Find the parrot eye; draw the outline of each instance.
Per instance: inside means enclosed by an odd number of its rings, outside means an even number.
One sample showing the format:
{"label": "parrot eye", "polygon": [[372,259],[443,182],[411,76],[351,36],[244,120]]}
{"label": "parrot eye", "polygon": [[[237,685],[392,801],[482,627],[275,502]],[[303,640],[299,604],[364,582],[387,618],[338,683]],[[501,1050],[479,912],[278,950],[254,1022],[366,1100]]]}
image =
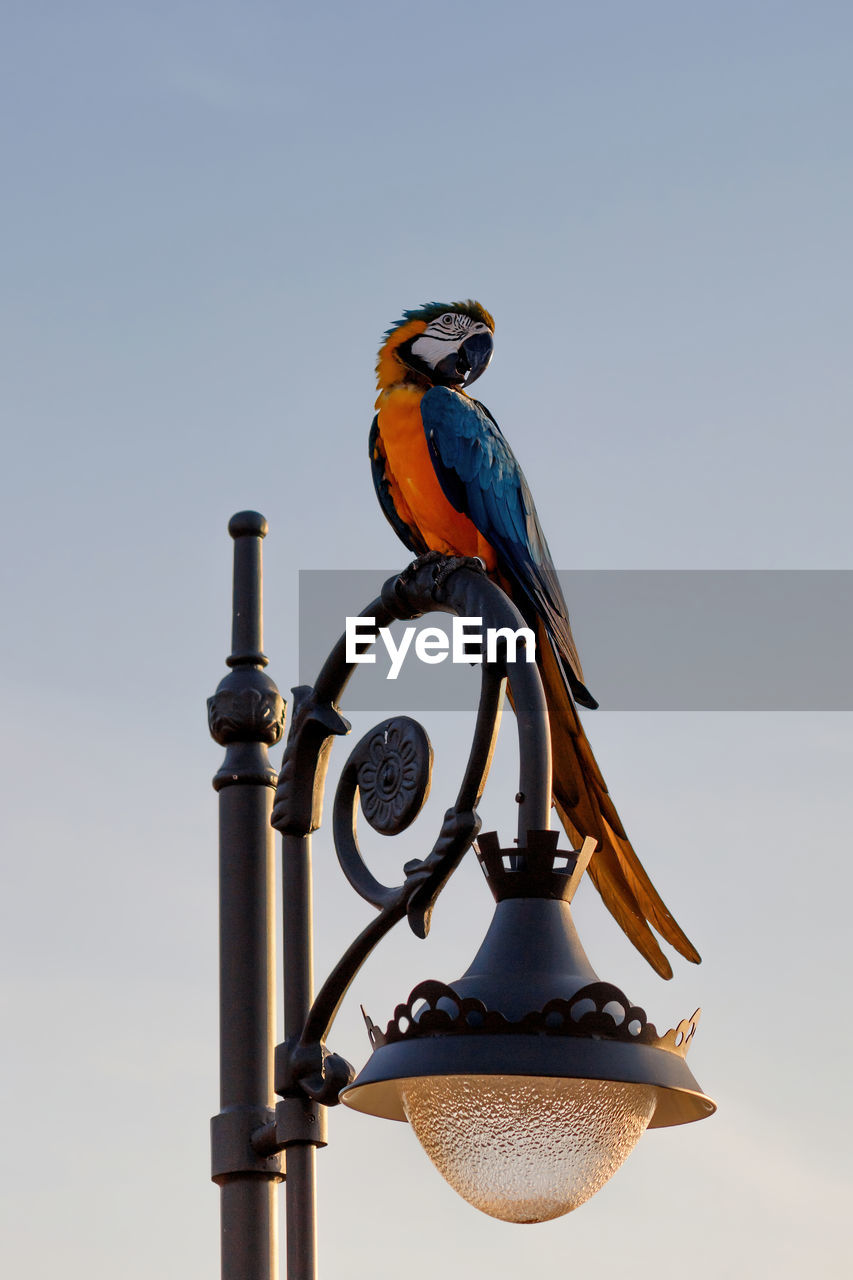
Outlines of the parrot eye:
{"label": "parrot eye", "polygon": [[447,313],[441,317],[441,323],[448,326],[453,324],[454,318],[453,313]]}

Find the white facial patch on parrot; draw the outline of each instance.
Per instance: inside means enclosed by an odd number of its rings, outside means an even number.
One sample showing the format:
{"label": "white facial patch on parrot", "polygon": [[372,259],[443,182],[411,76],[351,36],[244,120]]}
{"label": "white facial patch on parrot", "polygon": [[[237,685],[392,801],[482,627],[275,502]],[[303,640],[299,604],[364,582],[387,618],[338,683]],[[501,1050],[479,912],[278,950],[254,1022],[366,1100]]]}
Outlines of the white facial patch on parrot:
{"label": "white facial patch on parrot", "polygon": [[465,339],[477,333],[490,333],[487,324],[474,320],[466,314],[449,312],[430,322],[426,329],[411,345],[412,353],[432,368],[448,355],[459,348]]}

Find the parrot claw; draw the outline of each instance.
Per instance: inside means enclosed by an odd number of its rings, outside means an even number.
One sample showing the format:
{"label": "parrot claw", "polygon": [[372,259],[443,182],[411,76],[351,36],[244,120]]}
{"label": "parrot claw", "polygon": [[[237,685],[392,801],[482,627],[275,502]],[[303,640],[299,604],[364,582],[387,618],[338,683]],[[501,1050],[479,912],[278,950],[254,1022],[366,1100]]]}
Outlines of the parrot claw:
{"label": "parrot claw", "polygon": [[479,557],[448,555],[435,551],[429,551],[419,556],[401,572],[395,582],[395,591],[405,590],[415,579],[420,571],[426,567],[433,566],[433,583],[432,594],[437,601],[443,601],[445,597],[445,585],[450,576],[459,569],[464,568],[480,573],[486,573],[486,563]]}
{"label": "parrot claw", "polygon": [[443,554],[437,551],[430,550],[420,555],[407,566],[400,574],[400,579],[405,583],[413,579],[422,568],[430,565],[434,565],[438,566],[445,558]]}
{"label": "parrot claw", "polygon": [[484,561],[478,557],[457,556],[441,557],[441,562],[436,568],[434,575],[434,597],[441,602],[445,596],[445,585],[450,576],[459,569],[464,568],[480,573],[485,573],[486,569]]}

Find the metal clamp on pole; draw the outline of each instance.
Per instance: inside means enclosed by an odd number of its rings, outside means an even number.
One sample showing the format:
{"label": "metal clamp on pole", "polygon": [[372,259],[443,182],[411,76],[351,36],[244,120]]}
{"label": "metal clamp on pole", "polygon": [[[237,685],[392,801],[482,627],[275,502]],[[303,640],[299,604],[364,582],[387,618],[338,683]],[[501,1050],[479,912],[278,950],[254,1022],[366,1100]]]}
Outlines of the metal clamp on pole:
{"label": "metal clamp on pole", "polygon": [[272,1109],[237,1105],[221,1112],[211,1118],[211,1179],[221,1185],[229,1176],[238,1174],[267,1175],[278,1181],[283,1178],[279,1146],[274,1140],[264,1152],[264,1144],[257,1135],[271,1132],[275,1139],[276,1115]]}
{"label": "metal clamp on pole", "polygon": [[325,1147],[328,1143],[327,1108],[303,1096],[287,1096],[276,1103],[275,1114],[276,1144],[284,1149],[297,1145],[317,1147]]}

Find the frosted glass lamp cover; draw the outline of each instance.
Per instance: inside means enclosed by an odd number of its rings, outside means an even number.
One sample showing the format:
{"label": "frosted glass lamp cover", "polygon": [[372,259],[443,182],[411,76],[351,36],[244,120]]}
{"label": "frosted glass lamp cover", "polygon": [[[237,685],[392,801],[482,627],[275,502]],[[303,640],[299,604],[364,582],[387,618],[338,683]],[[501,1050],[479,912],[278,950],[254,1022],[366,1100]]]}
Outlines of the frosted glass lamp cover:
{"label": "frosted glass lamp cover", "polygon": [[373,1054],[354,1082],[341,1092],[341,1101],[359,1111],[409,1122],[438,1171],[463,1198],[485,1213],[507,1221],[532,1223],[557,1218],[584,1203],[616,1172],[647,1128],[689,1123],[716,1110],[686,1066],[685,1055],[696,1028],[698,1012],[663,1037],[618,987],[599,980],[584,952],[571,919],[569,902],[580,863],[568,874],[554,870],[556,835],[547,832],[527,832],[527,848],[501,849],[496,837],[480,836],[478,853],[497,901],[494,919],[469,969],[451,985],[429,980],[416,986],[383,1031],[366,1018]]}
{"label": "frosted glass lamp cover", "polygon": [[404,1112],[423,1147],[441,1174],[464,1199],[488,1215],[510,1222],[533,1223],[560,1217],[581,1205],[602,1187],[623,1163],[647,1127],[655,1109],[656,1091],[651,1085],[600,1080],[501,1075],[416,1076],[399,1082]]}

